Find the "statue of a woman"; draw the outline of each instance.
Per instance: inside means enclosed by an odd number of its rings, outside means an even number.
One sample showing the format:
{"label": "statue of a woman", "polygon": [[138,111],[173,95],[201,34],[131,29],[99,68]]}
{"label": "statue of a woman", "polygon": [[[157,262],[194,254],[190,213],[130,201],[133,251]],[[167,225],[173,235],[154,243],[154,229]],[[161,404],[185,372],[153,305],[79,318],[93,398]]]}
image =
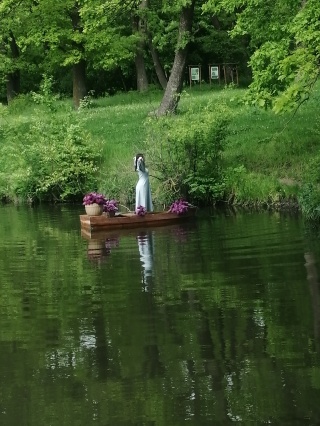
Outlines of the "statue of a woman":
{"label": "statue of a woman", "polygon": [[151,193],[149,181],[149,175],[148,170],[145,165],[144,155],[139,153],[134,157],[134,165],[135,169],[138,173],[139,179],[137,183],[136,189],[135,207],[136,211],[139,206],[143,206],[147,211],[152,212],[153,210],[153,206]]}

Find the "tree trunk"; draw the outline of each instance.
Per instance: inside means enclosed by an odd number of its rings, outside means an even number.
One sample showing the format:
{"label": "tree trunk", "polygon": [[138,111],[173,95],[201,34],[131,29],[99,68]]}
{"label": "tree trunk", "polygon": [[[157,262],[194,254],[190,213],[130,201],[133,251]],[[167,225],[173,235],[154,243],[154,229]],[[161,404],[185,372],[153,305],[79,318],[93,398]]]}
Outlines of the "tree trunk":
{"label": "tree trunk", "polygon": [[[20,93],[20,70],[16,69],[7,75],[6,89],[7,91],[7,101],[9,104],[11,100],[12,101],[14,97]],[[16,43],[16,42],[15,38],[12,32],[10,32],[10,37],[9,42],[12,60],[14,63],[15,59],[19,58],[19,49]]]}
{"label": "tree trunk", "polygon": [[77,110],[78,109],[80,105],[80,100],[84,98],[87,94],[86,83],[86,64],[84,60],[80,60],[80,62],[76,64],[73,65],[73,100],[74,106]]}
{"label": "tree trunk", "polygon": [[192,0],[191,4],[187,7],[184,7],[181,12],[179,27],[178,43],[173,65],[167,86],[161,103],[156,113],[158,117],[170,113],[175,113],[178,105],[183,84],[184,74],[189,42],[184,40],[188,37],[191,32],[192,28],[194,10],[195,0]]}
{"label": "tree trunk", "polygon": [[148,80],[146,71],[145,66],[144,55],[143,51],[144,47],[144,42],[140,42],[138,46],[135,58],[136,77],[137,81],[137,90],[141,92],[149,90],[148,89]]}
{"label": "tree trunk", "polygon": [[160,84],[164,91],[166,88],[167,84],[167,80],[162,66],[159,57],[157,50],[154,47],[152,41],[151,36],[149,36],[149,42],[148,40],[149,47],[152,57],[155,70],[157,76]]}
{"label": "tree trunk", "polygon": [[[145,22],[140,17],[136,15],[133,19],[133,31],[138,33],[140,37],[140,41],[138,42],[136,50],[135,62],[137,85],[137,90],[141,92],[148,90],[148,80],[145,66],[144,55],[146,45],[145,44]],[[141,0],[139,7],[140,10],[147,8],[147,0]]]}
{"label": "tree trunk", "polygon": [[7,75],[6,87],[7,99],[8,105],[20,92],[20,72],[21,71],[17,70],[16,71]]}
{"label": "tree trunk", "polygon": [[[80,59],[78,63],[74,64],[72,69],[73,75],[73,101],[75,109],[78,109],[80,105],[80,101],[87,95],[86,80],[86,63],[84,59]],[[70,12],[71,19],[74,33],[82,33],[83,31],[79,9],[79,5],[76,1],[73,8]],[[84,46],[82,42],[74,42],[73,47],[80,53],[80,57],[83,58]]]}

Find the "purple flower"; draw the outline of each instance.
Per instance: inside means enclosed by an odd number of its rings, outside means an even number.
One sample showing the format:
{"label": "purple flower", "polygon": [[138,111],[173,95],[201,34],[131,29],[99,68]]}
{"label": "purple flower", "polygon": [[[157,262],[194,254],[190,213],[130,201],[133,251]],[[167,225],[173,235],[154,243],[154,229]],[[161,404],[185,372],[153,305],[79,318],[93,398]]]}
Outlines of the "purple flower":
{"label": "purple flower", "polygon": [[104,212],[114,212],[118,211],[118,201],[117,201],[113,199],[109,200],[109,199],[105,201],[104,206]]}
{"label": "purple flower", "polygon": [[142,205],[139,205],[136,210],[136,214],[140,216],[145,216],[146,212],[145,206],[144,208]]}
{"label": "purple flower", "polygon": [[175,201],[170,205],[169,212],[181,215],[187,212],[190,205],[189,204],[187,201],[180,199]]}
{"label": "purple flower", "polygon": [[104,205],[106,201],[106,199],[104,195],[96,192],[90,192],[83,197],[83,205],[90,205],[95,203],[99,205]]}

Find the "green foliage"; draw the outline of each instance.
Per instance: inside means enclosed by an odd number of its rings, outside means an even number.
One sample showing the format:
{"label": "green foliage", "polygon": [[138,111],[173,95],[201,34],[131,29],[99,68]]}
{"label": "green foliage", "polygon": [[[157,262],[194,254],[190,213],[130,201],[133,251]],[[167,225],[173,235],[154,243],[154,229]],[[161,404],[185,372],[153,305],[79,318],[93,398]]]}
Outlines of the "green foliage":
{"label": "green foliage", "polygon": [[183,183],[188,186],[190,200],[191,199],[197,202],[209,204],[223,199],[225,194],[225,182],[221,178],[217,180],[217,176],[213,177],[208,177],[197,174],[191,173],[186,178]]}
{"label": "green foliage", "polygon": [[37,92],[31,92],[31,95],[34,102],[39,105],[44,105],[53,113],[56,109],[56,100],[59,99],[59,95],[54,95],[53,92],[53,79],[52,77],[45,74],[44,73],[43,78],[43,79],[40,85],[40,91],[36,93]]}
{"label": "green foliage", "polygon": [[224,173],[225,183],[225,188],[228,202],[235,205],[245,205],[258,207],[264,205],[275,205],[281,200],[282,194],[280,186],[274,178],[268,178],[260,174],[251,172],[242,166],[231,168],[227,168]]}
{"label": "green foliage", "polygon": [[[150,110],[155,109],[161,97],[161,91],[140,95],[134,92],[94,99],[95,108],[84,109],[79,113],[72,110],[70,100],[60,100],[55,102],[55,112],[51,112],[44,103],[36,106],[31,97],[18,97],[8,106],[0,107],[0,150],[1,154],[0,185],[1,196],[13,199],[17,196],[17,188],[27,181],[25,160],[21,154],[26,147],[26,136],[30,131],[30,126],[39,121],[46,123],[67,121],[79,124],[82,134],[88,134],[88,142],[94,153],[102,149],[101,162],[88,183],[88,191],[97,190],[120,200],[122,204],[131,204],[134,200],[134,190],[137,178],[132,166],[132,157],[137,152],[145,152],[151,178],[151,189],[157,204],[169,202],[180,195],[172,183],[178,181],[184,192],[187,188],[196,203],[210,203],[220,199],[223,190],[225,200],[239,204],[276,204],[287,199],[295,199],[301,185],[305,182],[320,182],[318,172],[320,165],[318,160],[320,128],[318,122],[318,108],[320,96],[319,85],[310,101],[302,106],[295,115],[276,115],[271,112],[254,107],[239,105],[245,91],[241,89],[223,90],[203,85],[201,90],[187,89],[180,102],[178,114],[174,117],[165,117],[159,120],[148,117],[145,127],[145,120]],[[197,171],[193,173],[188,155],[181,156],[187,140],[192,139],[188,146],[194,147],[193,141],[205,151],[200,137],[194,138],[198,126],[204,135],[204,140],[208,140],[205,130],[216,117],[215,105],[227,105],[225,117],[232,117],[228,126],[226,141],[222,143],[217,180],[211,168],[207,174]],[[19,191],[20,197],[26,199],[29,193]],[[185,168],[175,168],[183,161],[187,161]],[[164,174],[156,167],[159,162]],[[38,110],[35,115],[35,105]],[[167,158],[165,163],[162,158]]]}
{"label": "green foliage", "polygon": [[305,174],[304,183],[299,194],[299,202],[302,211],[304,215],[307,219],[314,220],[320,220],[320,154],[318,144],[320,137],[320,121],[318,115],[313,121],[313,129],[317,143],[315,148],[314,153],[310,159],[307,163],[305,167]]}
{"label": "green foliage", "polygon": [[187,197],[189,201],[201,203],[211,203],[222,197],[223,188],[221,165],[221,155],[228,130],[228,126],[230,119],[230,112],[225,106],[215,107],[212,102],[199,111],[192,108],[185,113],[174,117],[165,117],[155,121],[151,118],[148,122],[147,154],[161,184],[162,195],[165,202],[181,196]]}
{"label": "green foliage", "polygon": [[34,103],[35,103],[31,93],[27,93],[29,94],[21,94],[15,97],[9,104],[7,108],[8,113],[13,115],[20,114],[25,114],[26,110],[30,110],[30,107],[34,107]]}
{"label": "green foliage", "polygon": [[84,109],[88,109],[93,108],[94,104],[93,98],[94,94],[94,91],[89,91],[87,95],[83,97],[84,98],[80,100],[79,109],[78,107],[78,112]]}
{"label": "green foliage", "polygon": [[[135,203],[135,194],[136,176],[133,172],[133,169],[129,169],[124,167],[121,173],[114,170],[111,172],[106,173],[100,172],[100,180],[99,189],[105,194],[107,198],[114,198],[121,201],[124,204],[130,205]],[[119,163],[119,167],[121,167],[120,162]]]}
{"label": "green foliage", "polygon": [[312,220],[320,220],[320,190],[319,185],[315,185],[311,183],[307,183],[309,184],[304,185],[299,196],[299,203],[301,207],[302,212],[307,219]]}
{"label": "green foliage", "polygon": [[36,116],[28,128],[24,132],[23,139],[17,129],[7,129],[6,138],[11,141],[10,149],[7,144],[0,147],[1,157],[6,152],[3,170],[0,174],[0,192],[5,193],[11,197],[28,200],[69,201],[80,198],[86,191],[96,185],[98,165],[101,160],[101,144],[93,142],[91,136],[83,128],[75,116],[71,115],[44,117]]}
{"label": "green foliage", "polygon": [[274,0],[270,1],[260,0],[223,0],[213,1],[209,0],[204,6],[205,10],[217,11],[225,10],[231,13],[238,10],[236,25],[232,31],[232,35],[246,35],[251,37],[252,56],[249,62],[253,72],[253,82],[250,86],[250,91],[247,99],[249,103],[265,107],[271,106],[275,112],[291,111],[309,98],[319,74],[320,19],[320,4],[318,0],[312,0],[304,2],[297,0]]}

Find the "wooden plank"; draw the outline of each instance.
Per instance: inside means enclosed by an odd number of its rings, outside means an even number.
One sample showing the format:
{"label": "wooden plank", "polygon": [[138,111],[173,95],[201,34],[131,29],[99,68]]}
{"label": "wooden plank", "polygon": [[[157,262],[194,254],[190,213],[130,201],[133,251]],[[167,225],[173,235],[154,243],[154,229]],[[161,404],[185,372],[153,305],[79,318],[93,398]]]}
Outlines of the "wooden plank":
{"label": "wooden plank", "polygon": [[91,232],[92,231],[102,230],[125,229],[140,227],[157,226],[162,226],[167,224],[178,223],[189,219],[195,215],[196,209],[190,209],[186,214],[182,215],[166,212],[160,212],[148,213],[144,216],[139,216],[133,213],[125,213],[111,218],[104,214],[99,216],[80,215],[81,228]]}

